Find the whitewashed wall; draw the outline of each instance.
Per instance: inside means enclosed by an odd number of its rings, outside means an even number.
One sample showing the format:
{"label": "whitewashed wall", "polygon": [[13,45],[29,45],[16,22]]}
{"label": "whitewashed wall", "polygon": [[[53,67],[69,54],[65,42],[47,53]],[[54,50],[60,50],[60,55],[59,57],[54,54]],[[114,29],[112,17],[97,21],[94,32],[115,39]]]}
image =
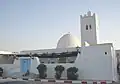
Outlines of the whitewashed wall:
{"label": "whitewashed wall", "polygon": [[31,67],[30,72],[35,73],[39,74],[38,73],[37,67],[40,63],[39,59],[36,57],[32,60],[32,63]]}
{"label": "whitewashed wall", "polygon": [[[78,68],[79,69],[78,73],[79,75],[79,79],[90,80],[109,80],[116,81],[117,79],[116,64],[117,66],[116,62],[117,63],[115,54],[112,44],[101,44],[97,45],[84,47],[81,47],[80,52],[82,52],[78,55],[76,60],[75,63],[71,64],[73,63],[59,64],[46,64],[47,66],[47,78],[54,78],[55,72],[54,68],[58,65],[63,65],[65,68],[65,70],[63,74],[62,73],[62,78],[66,78],[67,76],[66,72],[67,68],[74,66]],[[37,67],[40,63],[38,58],[36,58],[32,60],[31,68],[30,72],[38,74]],[[17,59],[13,65],[0,65],[7,68],[5,69],[8,70],[12,67],[18,67],[13,71],[17,70],[18,71],[21,69],[17,69],[20,67],[20,61],[18,60]],[[106,52],[107,54],[104,53]]]}
{"label": "whitewashed wall", "polygon": [[114,80],[118,80],[119,76],[117,72],[117,68],[116,68],[118,63],[118,59],[116,55],[116,52],[113,47],[111,48],[112,54],[112,64],[113,74]]}
{"label": "whitewashed wall", "polygon": [[4,51],[0,51],[0,54],[15,54],[12,52]]}
{"label": "whitewashed wall", "polygon": [[[116,64],[117,62],[112,58],[116,58],[115,54],[114,57],[112,53],[113,51],[110,49],[112,48],[112,44],[104,44],[102,45],[98,45],[86,47],[82,47],[81,54],[81,55],[77,57],[75,62],[75,66],[79,68],[79,72],[78,72],[80,76],[80,79],[86,79],[101,80],[112,80],[116,81],[117,79],[115,77],[114,73],[116,72],[114,68],[116,68]],[[107,54],[104,53],[107,52]],[[115,64],[114,66],[113,63],[114,63]],[[115,62],[112,61],[114,60],[114,61]]]}
{"label": "whitewashed wall", "polygon": [[0,64],[0,68],[1,66],[4,70],[4,76],[12,76],[12,74],[17,73],[21,72],[20,71],[20,66],[19,65],[11,64]]}
{"label": "whitewashed wall", "polygon": [[54,70],[57,65],[62,65],[66,68],[65,69],[62,75],[62,78],[67,78],[67,71],[66,73],[67,68],[72,67],[74,65],[69,63],[63,64],[65,63],[61,63],[59,64],[46,64],[47,66],[47,78],[55,78],[55,70]]}
{"label": "whitewashed wall", "polygon": [[[79,54],[75,62],[76,63],[70,64],[72,63],[62,64],[46,64],[47,66],[47,74],[48,78],[54,78],[55,70],[54,71],[55,66],[59,65],[63,65],[67,71],[67,68],[74,66],[80,69],[79,70],[78,72],[79,74],[79,79],[94,80],[111,80],[115,81],[117,80],[116,71],[116,65],[117,61],[113,59],[116,59],[116,56],[111,52],[114,52],[112,45],[113,44],[102,44],[100,45],[96,45],[92,46],[84,47],[81,48],[81,54]],[[66,78],[66,71],[65,71],[62,76],[64,78]],[[106,52],[107,54],[104,53]],[[34,66],[33,64],[32,66]]]}

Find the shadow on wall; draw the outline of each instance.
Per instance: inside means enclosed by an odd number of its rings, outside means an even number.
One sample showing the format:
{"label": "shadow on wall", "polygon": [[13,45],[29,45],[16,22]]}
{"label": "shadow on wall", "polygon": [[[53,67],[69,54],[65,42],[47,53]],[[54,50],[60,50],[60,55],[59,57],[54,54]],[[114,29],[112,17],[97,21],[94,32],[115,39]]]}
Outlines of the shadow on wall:
{"label": "shadow on wall", "polygon": [[14,60],[13,57],[0,55],[0,64],[13,64]]}

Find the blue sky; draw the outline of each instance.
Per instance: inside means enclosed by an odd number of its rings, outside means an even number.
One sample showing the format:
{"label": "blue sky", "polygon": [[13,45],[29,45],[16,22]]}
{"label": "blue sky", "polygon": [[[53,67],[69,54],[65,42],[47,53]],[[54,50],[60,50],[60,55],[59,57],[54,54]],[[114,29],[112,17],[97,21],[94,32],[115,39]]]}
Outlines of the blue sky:
{"label": "blue sky", "polygon": [[17,51],[29,49],[38,49],[55,48],[58,40],[61,36],[62,35],[69,32],[74,35],[80,38],[80,24],[79,15],[86,13],[89,10],[98,14],[100,21],[99,38],[101,43],[106,42],[113,42],[115,49],[119,49],[120,47],[120,1],[118,0],[0,0],[0,50]]}

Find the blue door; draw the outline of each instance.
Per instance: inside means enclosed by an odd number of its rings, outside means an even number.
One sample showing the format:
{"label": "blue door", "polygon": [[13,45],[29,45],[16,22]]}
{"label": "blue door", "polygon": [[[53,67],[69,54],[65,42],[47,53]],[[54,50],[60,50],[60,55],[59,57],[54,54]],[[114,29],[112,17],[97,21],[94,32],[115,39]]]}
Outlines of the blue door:
{"label": "blue door", "polygon": [[29,71],[30,69],[31,63],[31,59],[21,59],[20,62],[21,67],[20,65],[21,69],[21,72],[26,73],[28,69]]}

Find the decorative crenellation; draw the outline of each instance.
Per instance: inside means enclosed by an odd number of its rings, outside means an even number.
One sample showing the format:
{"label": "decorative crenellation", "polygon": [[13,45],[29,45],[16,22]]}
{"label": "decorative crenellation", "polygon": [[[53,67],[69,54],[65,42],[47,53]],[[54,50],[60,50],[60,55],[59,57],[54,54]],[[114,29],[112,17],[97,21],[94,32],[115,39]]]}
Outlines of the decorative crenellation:
{"label": "decorative crenellation", "polygon": [[95,16],[95,13],[93,13],[90,11],[88,11],[87,14],[81,15],[80,16],[81,18],[85,18],[91,16]]}

